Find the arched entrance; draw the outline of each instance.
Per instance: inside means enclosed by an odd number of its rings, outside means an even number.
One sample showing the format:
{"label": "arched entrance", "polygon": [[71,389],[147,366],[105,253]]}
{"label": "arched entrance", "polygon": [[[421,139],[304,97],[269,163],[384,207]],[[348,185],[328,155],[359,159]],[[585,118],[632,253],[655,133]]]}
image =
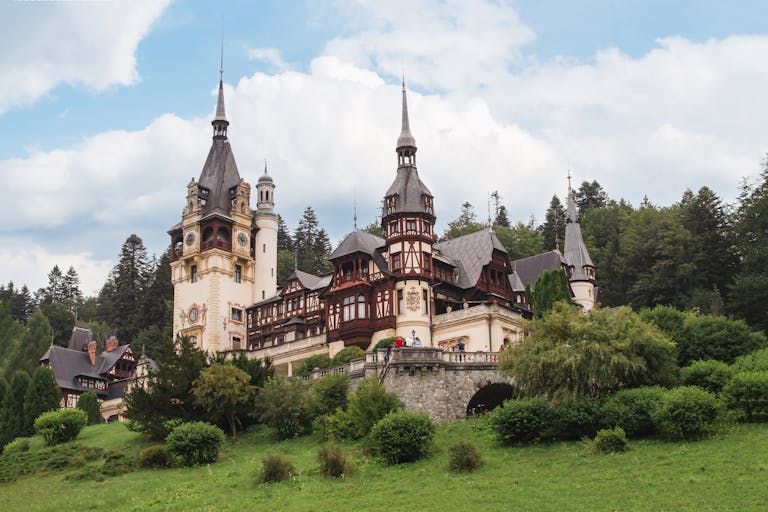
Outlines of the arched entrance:
{"label": "arched entrance", "polygon": [[506,400],[514,398],[514,387],[507,383],[491,383],[481,388],[473,395],[468,404],[466,412],[468,416],[473,416],[483,414],[494,409],[502,404]]}

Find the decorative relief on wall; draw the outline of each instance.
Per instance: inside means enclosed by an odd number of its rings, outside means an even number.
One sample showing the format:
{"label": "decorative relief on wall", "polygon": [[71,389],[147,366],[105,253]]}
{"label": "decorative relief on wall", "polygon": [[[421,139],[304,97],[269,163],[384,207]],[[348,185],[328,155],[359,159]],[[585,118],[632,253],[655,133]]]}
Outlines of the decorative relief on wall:
{"label": "decorative relief on wall", "polygon": [[193,303],[189,308],[180,312],[180,317],[182,328],[186,327],[188,325],[206,325],[207,304],[198,305],[197,303]]}
{"label": "decorative relief on wall", "polygon": [[411,311],[416,311],[419,309],[420,297],[419,291],[415,287],[411,287],[409,291],[407,292],[406,297],[406,301],[407,309]]}

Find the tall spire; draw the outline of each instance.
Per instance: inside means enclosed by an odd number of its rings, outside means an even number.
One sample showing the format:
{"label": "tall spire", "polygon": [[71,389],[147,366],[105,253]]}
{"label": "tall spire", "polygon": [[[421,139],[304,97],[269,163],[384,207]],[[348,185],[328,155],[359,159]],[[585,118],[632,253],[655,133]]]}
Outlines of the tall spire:
{"label": "tall spire", "polygon": [[223,84],[223,33],[222,35],[220,63],[220,78],[217,103],[215,116],[212,122],[214,129],[214,139],[227,139],[227,128],[229,123],[226,117],[224,101]]}
{"label": "tall spire", "polygon": [[416,145],[415,140],[410,130],[405,82],[403,77],[402,86],[402,124],[400,136],[398,137],[396,150],[398,155],[398,167],[411,166],[415,166],[415,159]]}
{"label": "tall spire", "polygon": [[568,172],[567,178],[568,180],[567,210],[566,221],[567,224],[571,223],[575,223],[579,221],[575,198],[575,193],[571,187],[571,174],[569,170]]}

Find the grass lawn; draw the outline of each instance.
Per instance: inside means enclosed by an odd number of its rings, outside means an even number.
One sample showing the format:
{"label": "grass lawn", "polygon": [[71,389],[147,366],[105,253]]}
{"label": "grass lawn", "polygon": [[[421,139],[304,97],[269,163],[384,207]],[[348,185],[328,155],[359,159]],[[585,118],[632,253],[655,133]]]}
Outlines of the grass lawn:
{"label": "grass lawn", "polygon": [[[166,511],[202,510],[221,511],[326,511],[333,510],[440,511],[469,510],[492,511],[594,511],[627,510],[755,511],[768,510],[768,425],[738,425],[702,442],[674,443],[652,440],[632,442],[628,454],[600,455],[588,452],[580,441],[518,448],[500,448],[480,419],[439,426],[435,452],[429,460],[390,468],[362,455],[357,445],[342,445],[355,456],[355,472],[351,477],[336,481],[322,479],[315,457],[323,442],[316,436],[278,443],[273,442],[263,429],[244,434],[237,445],[228,445],[215,465],[167,470],[140,470],[101,481],[64,481],[68,470],[23,477],[12,483],[0,484],[0,510],[17,511]],[[134,455],[149,443],[118,424],[86,428],[77,440],[84,444]],[[453,474],[447,468],[449,446],[463,439],[475,442],[487,463],[475,473]],[[281,484],[256,484],[255,476],[265,455],[279,455],[293,462],[301,475]]]}

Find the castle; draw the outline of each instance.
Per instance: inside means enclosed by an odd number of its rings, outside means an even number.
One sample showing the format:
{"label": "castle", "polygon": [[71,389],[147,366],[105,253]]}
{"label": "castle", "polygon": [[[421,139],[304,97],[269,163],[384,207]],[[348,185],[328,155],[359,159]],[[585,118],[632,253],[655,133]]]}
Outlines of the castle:
{"label": "castle", "polygon": [[588,310],[596,304],[596,271],[582,240],[574,194],[569,182],[566,233],[563,253],[553,251],[512,262],[504,246],[490,229],[439,242],[434,230],[435,222],[434,197],[419,176],[416,163],[417,145],[410,129],[405,83],[402,88],[402,128],[396,144],[397,168],[393,183],[385,193],[381,223],[385,238],[357,230],[348,235],[329,256],[334,272],[319,277],[297,269],[279,288],[276,280],[278,219],[275,210],[275,183],[265,170],[256,183],[256,210],[250,208],[251,187],[240,176],[227,135],[229,125],[225,111],[223,83],[220,78],[212,144],[198,181],[190,181],[181,222],[171,228],[171,271],[174,288],[173,333],[189,336],[200,348],[212,352],[244,351],[252,358],[270,357],[278,373],[292,375],[296,364],[315,354],[333,355],[348,345],[368,349],[382,339],[394,336],[419,340],[422,346],[454,350],[494,352],[522,336],[522,320],[533,314],[524,288],[546,269],[563,268],[569,277],[573,301]]}

